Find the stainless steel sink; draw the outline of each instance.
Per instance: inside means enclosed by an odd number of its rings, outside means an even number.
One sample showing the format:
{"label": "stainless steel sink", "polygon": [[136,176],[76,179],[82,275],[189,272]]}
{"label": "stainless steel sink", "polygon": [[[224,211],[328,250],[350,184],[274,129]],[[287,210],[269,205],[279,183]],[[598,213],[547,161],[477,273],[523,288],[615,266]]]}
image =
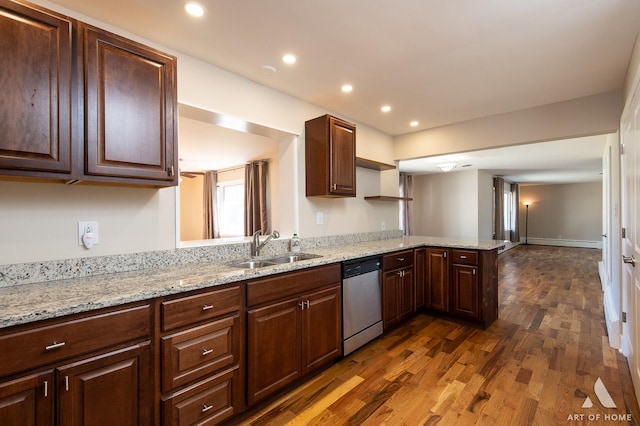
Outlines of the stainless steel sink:
{"label": "stainless steel sink", "polygon": [[229,266],[242,269],[253,269],[281,264],[293,263],[295,262],[322,257],[321,255],[316,255],[305,253],[298,253],[294,254],[281,255],[274,257],[261,260],[253,260],[230,263]]}
{"label": "stainless steel sink", "polygon": [[243,269],[254,269],[263,267],[276,265],[277,263],[269,261],[263,260],[258,260],[254,261],[247,261],[229,264],[229,266],[238,268]]}
{"label": "stainless steel sink", "polygon": [[323,256],[304,253],[293,254],[283,255],[276,257],[268,259],[268,261],[278,264],[292,263],[304,260],[312,259],[321,257]]}

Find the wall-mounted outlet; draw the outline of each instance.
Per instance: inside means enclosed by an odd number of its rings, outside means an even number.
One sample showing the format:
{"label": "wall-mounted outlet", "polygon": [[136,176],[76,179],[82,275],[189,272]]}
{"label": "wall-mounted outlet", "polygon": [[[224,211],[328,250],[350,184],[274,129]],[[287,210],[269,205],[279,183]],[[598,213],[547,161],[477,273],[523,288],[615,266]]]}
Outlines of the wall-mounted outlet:
{"label": "wall-mounted outlet", "polygon": [[385,221],[382,221],[381,224],[381,229],[382,231],[386,230],[386,225]]}
{"label": "wall-mounted outlet", "polygon": [[322,225],[323,223],[323,213],[321,212],[317,212],[316,217],[316,221],[318,225]]}
{"label": "wall-mounted outlet", "polygon": [[93,233],[93,244],[97,244],[99,243],[98,221],[87,221],[85,222],[78,222],[78,245],[83,246],[84,244],[82,236],[87,233]]}

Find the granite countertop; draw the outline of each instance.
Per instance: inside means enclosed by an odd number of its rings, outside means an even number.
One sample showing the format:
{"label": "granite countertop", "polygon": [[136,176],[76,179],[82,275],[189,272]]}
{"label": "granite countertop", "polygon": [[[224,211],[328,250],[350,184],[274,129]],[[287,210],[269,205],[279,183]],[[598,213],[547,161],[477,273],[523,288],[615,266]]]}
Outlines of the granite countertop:
{"label": "granite countertop", "polygon": [[410,249],[423,246],[431,246],[488,250],[496,249],[504,245],[506,241],[459,239],[414,236],[365,242],[339,246],[310,249],[302,252],[323,256],[298,262],[253,269],[240,269],[228,265],[233,259],[226,262],[203,262],[160,268],[115,273],[21,285],[0,288],[0,328],[47,319],[164,296],[176,294],[186,291],[216,286],[279,273],[395,251],[406,248]]}

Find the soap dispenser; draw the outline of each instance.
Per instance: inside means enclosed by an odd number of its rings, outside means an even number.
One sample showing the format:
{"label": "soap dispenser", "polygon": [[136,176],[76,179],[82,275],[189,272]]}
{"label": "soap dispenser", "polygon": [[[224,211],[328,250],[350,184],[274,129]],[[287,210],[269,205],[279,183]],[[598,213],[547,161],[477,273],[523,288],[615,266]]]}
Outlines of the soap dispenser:
{"label": "soap dispenser", "polygon": [[290,249],[291,247],[291,252],[300,252],[301,248],[301,241],[297,234],[298,233],[294,233],[292,239],[291,237],[291,242]]}

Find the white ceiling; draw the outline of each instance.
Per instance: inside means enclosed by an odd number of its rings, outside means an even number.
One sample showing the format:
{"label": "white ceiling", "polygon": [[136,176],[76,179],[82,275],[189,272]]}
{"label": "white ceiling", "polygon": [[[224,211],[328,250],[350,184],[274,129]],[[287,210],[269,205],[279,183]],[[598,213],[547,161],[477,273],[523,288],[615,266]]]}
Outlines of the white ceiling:
{"label": "white ceiling", "polygon": [[597,182],[602,180],[602,158],[607,135],[601,135],[573,139],[538,143],[495,149],[490,149],[461,154],[457,154],[401,161],[399,166],[400,170],[414,174],[425,174],[442,173],[436,165],[446,163],[456,163],[455,169],[447,173],[453,173],[464,170],[479,169],[496,176],[500,176],[508,181],[525,184],[547,184],[589,182]]}
{"label": "white ceiling", "polygon": [[[621,89],[636,34],[640,28],[640,0],[403,0],[399,1],[379,0],[271,0],[201,0],[208,10],[205,17],[197,21],[182,13],[182,0],[52,0],[58,4],[203,60],[262,84],[320,106],[347,119],[364,123],[393,136],[452,123]],[[292,66],[281,63],[283,53],[295,53],[299,60]],[[355,89],[349,95],[339,89],[343,83],[351,83]],[[274,66],[276,73],[260,72],[263,65]],[[390,113],[379,112],[384,103],[393,107]],[[415,128],[408,126],[413,119],[421,123]]]}

